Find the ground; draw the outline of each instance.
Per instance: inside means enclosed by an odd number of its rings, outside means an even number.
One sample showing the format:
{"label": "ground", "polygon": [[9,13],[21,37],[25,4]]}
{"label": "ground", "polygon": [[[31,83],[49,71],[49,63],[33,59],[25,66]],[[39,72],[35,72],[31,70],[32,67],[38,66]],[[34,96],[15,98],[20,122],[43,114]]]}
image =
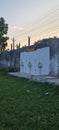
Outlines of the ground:
{"label": "ground", "polygon": [[27,79],[14,77],[9,75],[4,72],[0,72],[0,130],[58,130],[59,128],[59,87],[54,85],[51,85],[47,83],[39,83],[31,81]]}

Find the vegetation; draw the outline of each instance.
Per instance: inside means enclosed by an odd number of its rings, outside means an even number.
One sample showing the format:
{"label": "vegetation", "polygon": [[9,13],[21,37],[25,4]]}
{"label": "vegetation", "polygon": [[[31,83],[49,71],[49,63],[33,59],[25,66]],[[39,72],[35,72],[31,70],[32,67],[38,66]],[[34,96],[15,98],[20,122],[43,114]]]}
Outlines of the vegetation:
{"label": "vegetation", "polygon": [[19,49],[20,47],[20,43],[18,44],[16,44],[16,48]]}
{"label": "vegetation", "polygon": [[14,77],[7,74],[5,73],[7,72],[0,72],[0,130],[58,130],[59,128],[59,87],[52,85],[50,85],[46,83],[45,84],[33,82],[26,79]]}
{"label": "vegetation", "polygon": [[52,43],[50,42],[54,39],[58,39],[57,38],[55,35],[52,39],[52,37],[42,39],[34,42],[34,45],[38,44],[42,42],[47,43],[48,42]]}
{"label": "vegetation", "polygon": [[0,52],[4,51],[7,45],[7,40],[10,39],[6,36],[8,29],[8,24],[6,23],[5,22],[4,18],[2,16],[0,19]]}

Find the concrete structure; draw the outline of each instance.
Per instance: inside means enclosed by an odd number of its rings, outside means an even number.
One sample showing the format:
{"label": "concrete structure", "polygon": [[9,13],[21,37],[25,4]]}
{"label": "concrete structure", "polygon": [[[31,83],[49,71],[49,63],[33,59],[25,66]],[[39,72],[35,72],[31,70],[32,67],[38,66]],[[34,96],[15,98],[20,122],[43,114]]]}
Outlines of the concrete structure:
{"label": "concrete structure", "polygon": [[1,54],[0,55],[0,68],[2,68],[3,70],[3,68],[7,69],[8,68],[12,69],[16,71],[20,70],[20,63],[19,59],[20,55],[20,51],[18,49],[17,51],[13,50],[15,51],[5,52]]}
{"label": "concrete structure", "polygon": [[57,38],[51,38],[49,39],[50,40],[46,39],[42,41],[38,41],[38,43],[36,43],[36,47],[34,44],[34,48],[36,48],[34,50],[30,52],[31,51],[26,52],[22,52],[20,55],[20,72],[28,73],[34,75],[54,75],[58,76],[59,74],[59,39]]}
{"label": "concrete structure", "polygon": [[50,49],[49,51],[50,48],[49,47],[45,47],[45,48],[38,49],[34,51],[30,52],[22,52],[20,55],[20,72],[27,73],[34,75],[44,75],[42,74],[47,75],[49,74],[49,63],[50,63],[49,59],[49,55]]}
{"label": "concrete structure", "polygon": [[55,75],[59,75],[59,39],[53,39],[52,44],[50,44],[50,74]]}
{"label": "concrete structure", "polygon": [[[55,38],[44,39],[40,41],[35,42],[35,44],[30,46],[28,46],[15,50],[7,52],[5,52],[1,54],[0,55],[0,68],[12,68],[16,71],[21,71],[21,72],[26,70],[26,73],[30,73],[36,75],[43,74],[41,75],[45,74],[54,75],[59,76],[59,38],[53,37]],[[24,62],[23,64],[21,61],[24,61]],[[26,62],[25,62],[26,59],[28,61]],[[23,69],[21,66],[22,63]],[[22,58],[23,56],[23,60]],[[32,62],[32,66],[31,64]],[[39,66],[38,64],[39,62]]]}

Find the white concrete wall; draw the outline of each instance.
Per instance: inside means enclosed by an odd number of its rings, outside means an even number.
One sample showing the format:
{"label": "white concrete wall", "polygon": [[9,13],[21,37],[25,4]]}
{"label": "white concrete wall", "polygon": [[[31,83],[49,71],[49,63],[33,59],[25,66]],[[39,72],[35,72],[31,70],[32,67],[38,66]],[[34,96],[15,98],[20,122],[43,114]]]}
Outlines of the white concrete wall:
{"label": "white concrete wall", "polygon": [[[20,72],[29,73],[33,75],[38,75],[49,74],[49,66],[50,62],[49,57],[49,47],[44,47],[46,48],[37,49],[36,51],[28,52],[24,52],[20,54]],[[41,71],[38,67],[38,65],[39,61],[42,65]],[[28,65],[28,64],[30,61],[32,65],[31,70]],[[23,62],[23,67],[22,65]]]}

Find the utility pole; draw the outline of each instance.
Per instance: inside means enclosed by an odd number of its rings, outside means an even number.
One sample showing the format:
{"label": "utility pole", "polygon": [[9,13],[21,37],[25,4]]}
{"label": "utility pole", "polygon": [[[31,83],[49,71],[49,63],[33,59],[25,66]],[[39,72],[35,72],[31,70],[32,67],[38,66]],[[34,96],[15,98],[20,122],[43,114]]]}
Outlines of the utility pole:
{"label": "utility pole", "polygon": [[28,46],[30,46],[30,36],[28,36]]}
{"label": "utility pole", "polygon": [[13,44],[13,51],[15,48],[15,40],[13,36],[12,40]]}
{"label": "utility pole", "polygon": [[11,52],[12,50],[12,43],[11,45]]}

